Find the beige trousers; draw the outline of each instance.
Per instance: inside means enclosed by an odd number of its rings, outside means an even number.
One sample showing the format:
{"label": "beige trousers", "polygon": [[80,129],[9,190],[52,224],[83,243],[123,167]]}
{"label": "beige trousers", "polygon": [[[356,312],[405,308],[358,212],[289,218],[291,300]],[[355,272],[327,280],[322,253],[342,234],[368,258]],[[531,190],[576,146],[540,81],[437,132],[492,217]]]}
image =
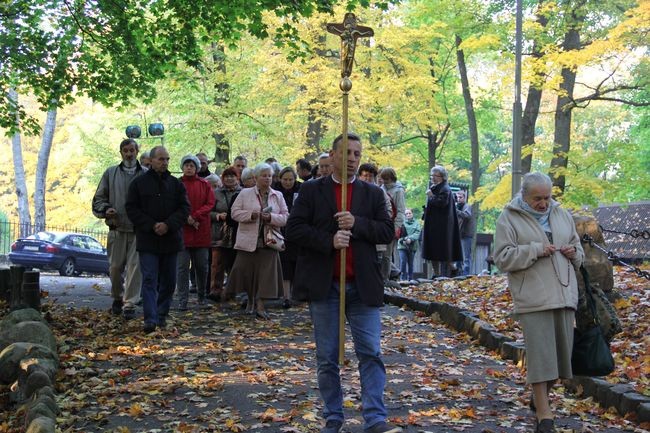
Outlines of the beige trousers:
{"label": "beige trousers", "polygon": [[109,274],[111,282],[111,292],[113,299],[122,299],[124,303],[124,308],[134,308],[140,298],[141,282],[142,279],[140,271],[139,258],[136,248],[136,242],[135,233],[131,232],[123,232],[115,230],[110,230],[108,236],[107,248],[109,263]]}

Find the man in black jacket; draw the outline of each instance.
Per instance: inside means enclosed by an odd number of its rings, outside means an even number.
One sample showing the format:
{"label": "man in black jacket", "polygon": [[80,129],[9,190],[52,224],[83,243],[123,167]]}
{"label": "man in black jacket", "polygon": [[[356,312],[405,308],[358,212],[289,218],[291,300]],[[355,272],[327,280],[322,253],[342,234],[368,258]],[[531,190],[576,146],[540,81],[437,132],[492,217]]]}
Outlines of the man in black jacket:
{"label": "man in black jacket", "polygon": [[181,182],[168,171],[169,154],[163,146],[156,146],[151,151],[151,170],[137,178],[130,184],[126,206],[127,215],[132,222],[136,232],[136,247],[139,255],[142,278],[142,289],[145,333],[153,332],[157,326],[162,327],[166,326],[166,320],[176,283],[177,253],[183,249],[182,227],[189,215],[190,207],[185,188]]}
{"label": "man in black jacket", "polygon": [[[340,433],[344,422],[343,400],[338,361],[338,340],[340,251],[347,247],[346,274],[346,302],[344,308],[350,325],[361,376],[364,425],[365,433],[401,433],[401,428],[386,424],[387,413],[383,400],[386,373],[382,359],[380,346],[381,330],[380,308],[383,304],[383,284],[375,245],[389,243],[394,235],[393,223],[386,210],[384,194],[378,187],[356,179],[355,174],[361,158],[361,139],[354,134],[348,134],[349,147],[347,155],[342,154],[341,135],[335,139],[331,153],[333,169],[332,175],[303,183],[301,190],[293,206],[286,228],[286,239],[302,247],[298,255],[294,285],[294,298],[309,302],[316,345],[318,385],[324,404],[324,416],[326,424],[320,433]],[[342,188],[340,174],[343,167],[347,168],[348,178],[347,196],[350,211],[341,211]]]}

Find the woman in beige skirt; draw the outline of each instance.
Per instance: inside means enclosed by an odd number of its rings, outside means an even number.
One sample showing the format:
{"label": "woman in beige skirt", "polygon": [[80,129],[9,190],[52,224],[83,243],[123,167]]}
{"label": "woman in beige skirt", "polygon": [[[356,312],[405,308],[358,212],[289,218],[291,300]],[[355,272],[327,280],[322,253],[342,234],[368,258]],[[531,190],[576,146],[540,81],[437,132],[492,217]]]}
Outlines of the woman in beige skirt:
{"label": "woman in beige skirt", "polygon": [[278,298],[282,287],[282,271],[278,251],[265,246],[263,238],[264,225],[269,225],[275,228],[285,226],[288,215],[288,210],[282,194],[270,188],[273,172],[271,166],[265,163],[260,163],[253,170],[256,182],[255,186],[243,189],[233,203],[231,213],[233,219],[239,222],[234,249],[238,251],[227,284],[227,292],[236,291],[244,291],[248,294],[247,313],[255,313],[257,318],[268,320],[269,316],[265,308],[263,299]]}
{"label": "woman in beige skirt", "polygon": [[532,385],[533,397],[531,404],[536,413],[536,433],[555,433],[554,418],[549,403],[549,394],[552,387],[559,378],[572,378],[571,359],[574,316],[578,301],[578,293],[575,271],[582,263],[584,255],[572,216],[551,198],[552,183],[549,177],[541,173],[529,173],[523,177],[521,192],[504,209],[497,222],[494,261],[501,271],[508,273],[508,282],[514,305],[514,312],[521,325],[524,336],[527,360],[527,383]]}

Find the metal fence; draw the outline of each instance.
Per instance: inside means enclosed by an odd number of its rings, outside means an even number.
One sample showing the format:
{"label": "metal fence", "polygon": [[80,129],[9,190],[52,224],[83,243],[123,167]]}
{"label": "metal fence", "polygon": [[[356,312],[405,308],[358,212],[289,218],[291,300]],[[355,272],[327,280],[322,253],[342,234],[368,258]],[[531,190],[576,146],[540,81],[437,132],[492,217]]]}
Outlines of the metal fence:
{"label": "metal fence", "polygon": [[93,237],[106,247],[107,241],[108,230],[102,230],[82,228],[71,225],[63,225],[59,226],[53,225],[47,225],[43,228],[38,229],[35,225],[23,224],[13,221],[0,221],[0,255],[5,255],[10,252],[12,243],[17,239],[28,236],[40,231],[81,233]]}

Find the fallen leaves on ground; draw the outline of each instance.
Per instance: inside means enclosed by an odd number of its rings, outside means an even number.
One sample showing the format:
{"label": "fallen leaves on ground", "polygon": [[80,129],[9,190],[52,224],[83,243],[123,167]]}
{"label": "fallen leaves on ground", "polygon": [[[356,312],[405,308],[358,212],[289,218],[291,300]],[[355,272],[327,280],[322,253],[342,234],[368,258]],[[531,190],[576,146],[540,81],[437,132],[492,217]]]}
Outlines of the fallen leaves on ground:
{"label": "fallen leaves on ground", "polygon": [[[622,267],[614,267],[614,290],[620,297],[613,302],[623,327],[623,332],[615,336],[610,346],[616,363],[616,370],[606,379],[612,383],[631,383],[637,392],[650,397],[650,282]],[[446,302],[477,313],[481,319],[495,326],[499,332],[521,341],[523,337],[518,324],[511,316],[512,302],[507,286],[506,275],[496,276],[474,277],[459,281],[451,279],[435,281],[433,283],[406,287],[400,290],[405,296],[431,302]]]}
{"label": "fallen leaves on ground", "polygon": [[[71,308],[54,303],[46,307],[59,342],[61,365],[57,378],[57,400],[62,410],[58,420],[58,432],[150,432],[270,432],[302,433],[318,431],[322,425],[322,403],[317,390],[314,347],[308,311],[304,305],[286,311],[269,307],[273,321],[263,322],[244,314],[233,304],[175,314],[167,329],[144,336],[140,320],[125,321],[104,311]],[[406,433],[463,431],[474,432],[531,432],[533,416],[527,408],[530,393],[520,369],[479,346],[466,335],[450,331],[431,317],[387,306],[383,315],[384,329],[383,348],[387,374],[385,399],[391,421],[404,427]],[[458,282],[449,281],[403,289],[405,294],[422,299],[449,302],[474,311],[503,332],[517,337],[517,324],[507,316],[511,306],[503,277],[480,277]],[[638,280],[617,274],[617,288],[628,301],[618,306],[627,334],[616,337],[617,360],[628,382],[635,374],[639,384],[648,363],[641,352],[647,330],[630,330],[630,316],[635,313],[635,326],[642,327],[650,323],[640,304],[648,301]],[[553,400],[561,432],[642,432],[638,426],[590,400],[564,394],[563,388],[555,388]],[[343,379],[346,432],[362,432],[361,400],[356,358],[348,329]],[[0,389],[0,433],[17,433],[25,428],[8,401],[8,386]],[[610,380],[620,378],[619,371]],[[620,356],[625,344],[625,357]]]}

